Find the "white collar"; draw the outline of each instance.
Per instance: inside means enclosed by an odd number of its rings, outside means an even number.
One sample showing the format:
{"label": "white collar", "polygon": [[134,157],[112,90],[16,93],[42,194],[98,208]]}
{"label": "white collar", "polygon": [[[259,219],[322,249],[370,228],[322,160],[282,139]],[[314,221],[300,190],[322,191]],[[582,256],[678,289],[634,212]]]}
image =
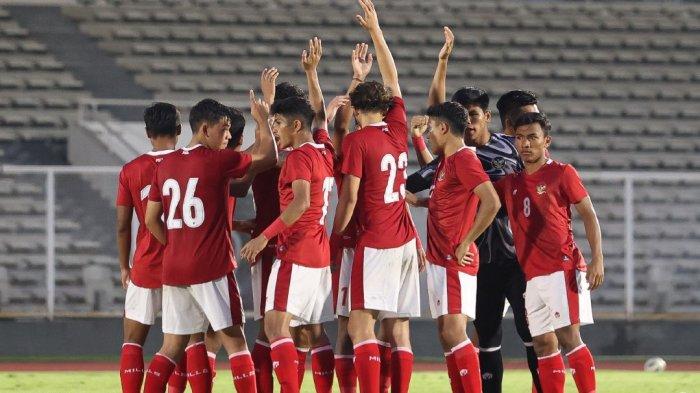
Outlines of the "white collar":
{"label": "white collar", "polygon": [[387,123],[383,121],[379,121],[381,122],[373,123],[366,126],[371,127],[382,127],[387,125]]}
{"label": "white collar", "polygon": [[182,150],[186,151],[190,151],[202,146],[202,144],[198,144],[196,145],[195,145],[191,147],[183,147]]}
{"label": "white collar", "polygon": [[306,142],[299,146],[299,148],[303,146],[308,144],[314,147],[315,148],[320,149],[324,149],[325,147],[325,145],[321,144],[319,144],[311,142]]}
{"label": "white collar", "polygon": [[145,153],[148,155],[153,156],[159,156],[163,155],[168,154],[174,151],[175,150],[169,149],[167,150],[155,151],[151,151]]}

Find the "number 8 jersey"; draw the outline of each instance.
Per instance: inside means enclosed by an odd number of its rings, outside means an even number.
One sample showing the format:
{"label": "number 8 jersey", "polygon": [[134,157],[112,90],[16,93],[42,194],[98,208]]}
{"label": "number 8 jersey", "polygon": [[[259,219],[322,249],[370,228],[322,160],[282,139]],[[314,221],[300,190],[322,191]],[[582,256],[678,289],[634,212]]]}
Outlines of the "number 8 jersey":
{"label": "number 8 jersey", "polygon": [[211,150],[199,144],[190,148],[183,148],[167,156],[156,170],[150,189],[149,201],[162,202],[167,235],[167,242],[163,256],[163,284],[171,286],[184,286],[207,282],[222,277],[234,269],[235,263],[232,243],[230,234],[232,223],[227,212],[230,179],[242,177],[251,165],[251,155],[230,150]]}
{"label": "number 8 jersey", "polygon": [[384,122],[368,125],[357,131],[351,133],[344,138],[342,152],[342,174],[351,175],[361,179],[355,211],[357,215],[359,232],[358,243],[371,248],[384,249],[397,247],[405,244],[415,237],[413,226],[405,204],[405,193],[406,173],[408,162],[407,126],[404,102],[400,97],[394,97],[392,106],[387,113]]}

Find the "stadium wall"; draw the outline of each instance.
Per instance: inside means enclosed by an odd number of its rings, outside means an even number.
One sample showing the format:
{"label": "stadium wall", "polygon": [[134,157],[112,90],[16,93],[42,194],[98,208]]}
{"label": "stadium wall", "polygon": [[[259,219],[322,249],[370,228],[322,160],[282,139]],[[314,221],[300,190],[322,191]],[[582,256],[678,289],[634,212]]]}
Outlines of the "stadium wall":
{"label": "stadium wall", "polygon": [[[0,318],[0,337],[4,337],[0,345],[0,360],[29,357],[63,357],[67,354],[78,357],[117,357],[122,343],[122,323],[120,318],[60,318],[53,321],[32,318],[20,319]],[[700,329],[700,320],[634,320],[607,319],[597,321],[596,325],[582,328],[582,334],[585,342],[597,356],[648,356],[695,357],[700,353],[700,341],[696,338]],[[416,358],[441,360],[443,354],[437,339],[435,323],[431,320],[412,320],[412,341]],[[508,319],[504,322],[503,347],[503,356],[507,358],[525,357],[523,347],[516,334],[512,320]],[[145,353],[154,354],[160,344],[160,319],[145,344]],[[249,323],[245,329],[249,344],[255,340],[256,324]],[[335,333],[335,324],[329,324],[327,328],[329,337],[334,341]]]}

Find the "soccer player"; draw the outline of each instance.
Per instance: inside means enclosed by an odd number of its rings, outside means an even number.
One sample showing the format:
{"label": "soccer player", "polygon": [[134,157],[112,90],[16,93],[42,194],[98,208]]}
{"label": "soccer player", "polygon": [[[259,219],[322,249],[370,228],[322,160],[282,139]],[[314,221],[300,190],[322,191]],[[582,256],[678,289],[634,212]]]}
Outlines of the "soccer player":
{"label": "soccer player", "polygon": [[[479,248],[480,266],[477,278],[476,314],[478,318],[474,321],[479,347],[479,359],[482,376],[482,387],[485,393],[500,393],[502,389],[503,363],[501,354],[502,324],[506,298],[512,307],[516,329],[525,346],[528,364],[536,391],[540,391],[537,369],[537,359],[527,324],[524,300],[525,278],[516,257],[506,211],[501,209],[492,223],[476,241]],[[504,134],[490,132],[489,127],[491,119],[488,94],[483,90],[473,87],[462,87],[453,94],[451,101],[459,103],[467,109],[470,119],[465,136],[465,144],[476,147],[476,155],[493,183],[505,175],[522,171],[522,165],[512,137]],[[413,142],[419,161],[424,168],[409,176],[406,188],[413,193],[430,188],[440,158],[434,160],[421,136],[425,127],[412,127]],[[434,105],[445,101],[447,64],[454,45],[454,36],[450,28],[444,27],[445,43],[440,52],[435,74],[429,93],[428,105]],[[503,97],[500,102],[505,103],[517,95],[511,92]],[[533,105],[527,105],[520,110],[534,110]],[[521,103],[530,101],[520,99]]]}
{"label": "soccer player", "polygon": [[406,135],[407,131],[406,114],[393,58],[380,28],[375,8],[370,0],[359,0],[365,15],[355,17],[369,33],[373,41],[377,60],[384,84],[373,82],[360,83],[350,95],[354,116],[361,129],[345,136],[342,152],[342,172],[344,177],[333,228],[334,238],[342,236],[352,218],[356,204],[359,232],[350,280],[350,313],[348,329],[354,347],[356,371],[361,392],[377,392],[380,388],[380,353],[374,330],[375,321],[379,318],[386,325],[392,347],[392,363],[391,383],[393,392],[408,392],[413,363],[413,356],[410,344],[408,318],[420,315],[419,289],[419,261],[416,242],[416,234],[405,200],[405,173],[408,162]]}
{"label": "soccer player", "polygon": [[[579,326],[593,323],[589,290],[597,289],[603,283],[604,271],[600,227],[591,200],[576,171],[571,165],[557,162],[548,158],[545,153],[551,142],[549,121],[543,113],[525,113],[513,123],[517,148],[524,163],[524,172],[507,175],[496,184],[499,195],[507,210],[513,230],[517,256],[527,279],[525,298],[528,322],[538,360],[540,381],[544,392],[563,392],[566,373],[559,347],[564,348],[578,391],[588,393],[596,391],[595,369],[592,355],[581,339]],[[571,225],[571,204],[575,207],[583,221],[588,242],[592,252],[592,259],[587,266],[573,236]]]}
{"label": "soccer player", "polygon": [[[231,220],[227,213],[227,198],[229,194],[229,180],[270,168],[276,161],[276,148],[267,122],[268,108],[251,93],[251,111],[257,124],[255,147],[250,154],[220,149],[226,139],[230,138],[228,112],[224,106],[214,100],[204,99],[191,109],[189,121],[194,134],[188,146],[174,153],[158,167],[152,182],[146,214],[146,226],[161,243],[166,244],[163,260],[163,345],[150,364],[145,385],[145,393],[162,392],[176,362],[182,355],[189,334],[205,332],[209,325],[217,332],[229,355],[234,384],[239,392],[255,392],[255,373],[242,330],[242,305],[233,273],[235,265],[230,234]],[[164,211],[165,228],[159,218]]]}
{"label": "soccer player", "polygon": [[[315,113],[308,101],[297,96],[274,102],[271,111],[274,117],[273,129],[281,149],[293,148],[286,158],[279,177],[280,216],[258,236],[244,246],[241,254],[251,262],[266,247],[269,239],[278,236],[277,258],[273,265],[266,294],[265,317],[265,332],[270,341],[272,361],[277,365],[274,370],[283,392],[299,392],[297,354],[289,325],[317,325],[333,319],[330,300],[331,284],[329,245],[324,223],[333,183],[333,152],[326,132],[323,144],[316,144],[311,130]],[[324,337],[318,330],[312,329],[311,345],[317,346]]]}
{"label": "soccer player", "polygon": [[533,92],[525,90],[512,90],[503,94],[499,99],[497,103],[497,107],[503,131],[507,135],[514,136],[514,130],[513,126],[515,119],[524,113],[533,112],[539,112],[537,96]]}
{"label": "soccer player", "polygon": [[[158,102],[145,109],[144,116],[147,136],[151,142],[153,150],[142,155],[124,165],[119,175],[116,203],[117,207],[117,237],[122,285],[126,292],[124,320],[124,343],[122,347],[120,363],[120,376],[123,393],[140,393],[144,372],[143,352],[142,348],[149,330],[161,308],[161,276],[163,247],[148,231],[144,223],[147,198],[155,168],[165,157],[174,151],[181,128],[179,112],[175,106],[168,103]],[[139,226],[136,240],[137,244],[132,265],[129,264],[131,248],[131,223],[133,211],[136,211]]]}
{"label": "soccer player", "polygon": [[[477,273],[479,269],[479,254],[475,241],[490,225],[500,207],[498,196],[474,151],[463,144],[469,123],[469,114],[460,103],[447,102],[430,107],[427,111],[431,144],[434,153],[442,157],[428,198],[417,198],[411,193],[407,198],[413,205],[428,207],[428,247],[427,258],[428,292],[432,317],[438,320],[439,337],[445,353],[452,390],[456,392],[482,392],[482,385],[477,352],[466,334],[468,318],[475,319],[477,288]],[[426,127],[425,123],[415,124],[411,126]]]}

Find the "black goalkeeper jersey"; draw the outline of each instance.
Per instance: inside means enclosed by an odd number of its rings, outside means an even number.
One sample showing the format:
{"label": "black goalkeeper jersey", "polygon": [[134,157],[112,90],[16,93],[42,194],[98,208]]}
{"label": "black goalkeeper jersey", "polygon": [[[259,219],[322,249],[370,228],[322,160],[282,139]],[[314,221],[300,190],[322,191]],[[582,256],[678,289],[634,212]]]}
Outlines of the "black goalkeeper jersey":
{"label": "black goalkeeper jersey", "polygon": [[[489,176],[492,182],[495,182],[507,174],[519,172],[523,169],[523,165],[516,150],[513,137],[498,133],[493,133],[486,145],[476,147],[476,153],[485,171]],[[517,263],[512,234],[509,226],[507,212],[503,206],[497,214],[493,222],[476,241],[479,251],[479,259],[481,264],[494,263]],[[406,185],[406,190],[415,193],[431,188],[434,174],[438,166],[440,158],[439,157],[408,177]]]}

